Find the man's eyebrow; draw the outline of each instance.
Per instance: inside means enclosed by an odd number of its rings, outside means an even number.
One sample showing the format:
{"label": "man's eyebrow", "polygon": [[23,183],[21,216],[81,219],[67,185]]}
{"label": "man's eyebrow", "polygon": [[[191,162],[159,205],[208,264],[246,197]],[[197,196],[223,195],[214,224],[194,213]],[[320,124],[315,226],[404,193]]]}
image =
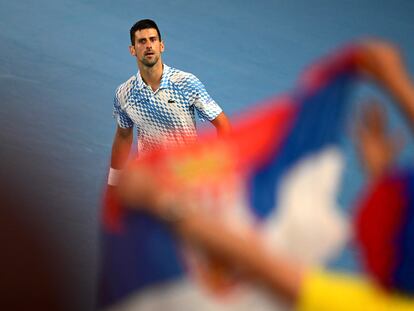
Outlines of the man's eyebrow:
{"label": "man's eyebrow", "polygon": [[159,38],[158,37],[157,35],[154,35],[152,36],[147,37],[149,38],[145,37],[137,38],[137,40],[142,41],[140,40],[145,40],[150,39],[150,40],[155,38]]}

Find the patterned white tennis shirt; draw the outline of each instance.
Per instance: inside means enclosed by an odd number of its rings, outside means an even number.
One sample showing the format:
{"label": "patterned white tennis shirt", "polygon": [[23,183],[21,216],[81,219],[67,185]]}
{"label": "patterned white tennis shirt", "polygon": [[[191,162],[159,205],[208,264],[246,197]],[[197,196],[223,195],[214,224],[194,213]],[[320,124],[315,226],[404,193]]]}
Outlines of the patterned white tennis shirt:
{"label": "patterned white tennis shirt", "polygon": [[201,120],[213,120],[223,111],[207,92],[204,86],[196,76],[170,67],[164,64],[162,77],[159,89],[154,91],[143,81],[139,72],[120,85],[117,89],[114,101],[114,115],[120,128],[130,128],[135,125],[137,129],[138,147],[138,154],[140,155],[151,150],[183,145],[196,141],[197,136],[196,127],[195,110],[199,115]]}

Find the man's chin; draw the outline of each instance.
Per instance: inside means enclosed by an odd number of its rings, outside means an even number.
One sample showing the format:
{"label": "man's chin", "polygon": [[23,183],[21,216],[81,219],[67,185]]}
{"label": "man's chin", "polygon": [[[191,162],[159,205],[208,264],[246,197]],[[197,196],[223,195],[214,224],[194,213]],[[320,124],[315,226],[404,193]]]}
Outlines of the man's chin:
{"label": "man's chin", "polygon": [[144,60],[142,61],[143,65],[147,66],[145,67],[150,67],[150,68],[154,66],[158,61],[158,59],[150,61],[147,60]]}

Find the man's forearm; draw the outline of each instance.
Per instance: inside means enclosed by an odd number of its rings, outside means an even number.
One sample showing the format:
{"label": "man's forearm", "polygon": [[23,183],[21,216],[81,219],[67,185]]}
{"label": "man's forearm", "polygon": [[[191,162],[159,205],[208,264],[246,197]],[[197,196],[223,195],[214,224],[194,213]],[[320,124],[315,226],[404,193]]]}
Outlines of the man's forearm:
{"label": "man's forearm", "polygon": [[111,167],[115,169],[122,169],[125,165],[128,159],[133,139],[132,130],[130,131],[120,130],[118,129],[115,135],[112,147],[111,160]]}
{"label": "man's forearm", "polygon": [[132,129],[123,129],[118,127],[115,135],[112,147],[111,160],[110,167],[108,175],[108,184],[110,187],[117,186],[121,171],[119,170],[123,169],[128,159],[132,143],[133,136]]}
{"label": "man's forearm", "polygon": [[388,42],[372,40],[368,40],[362,43],[362,51],[359,56],[359,60],[361,69],[375,79],[386,88],[395,99],[397,104],[406,116],[413,130],[414,130],[414,88],[409,74],[407,71],[400,53],[396,47]]}
{"label": "man's forearm", "polygon": [[202,247],[212,254],[226,262],[243,270],[251,278],[263,284],[273,293],[291,303],[296,303],[298,297],[304,271],[305,268],[296,263],[292,262],[281,256],[270,255],[257,240],[237,235],[218,223],[213,219],[195,214],[178,221],[173,226],[179,235],[189,242]]}

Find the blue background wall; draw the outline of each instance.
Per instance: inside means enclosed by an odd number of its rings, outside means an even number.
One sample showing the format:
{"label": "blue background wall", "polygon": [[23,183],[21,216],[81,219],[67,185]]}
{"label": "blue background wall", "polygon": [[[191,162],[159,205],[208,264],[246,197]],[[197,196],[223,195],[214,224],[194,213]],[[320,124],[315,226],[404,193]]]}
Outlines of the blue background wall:
{"label": "blue background wall", "polygon": [[[112,115],[112,100],[116,86],[136,72],[136,64],[128,52],[130,26],[140,18],[152,18],[158,22],[166,45],[164,60],[167,64],[195,74],[203,81],[211,95],[231,115],[265,98],[290,90],[304,67],[320,56],[348,41],[365,36],[378,36],[396,42],[404,52],[409,70],[414,74],[414,22],[414,1],[359,0],[337,1],[320,0],[272,1],[268,0],[198,1],[185,0],[167,1],[100,1],[64,0],[12,1],[0,0],[0,155],[2,208],[0,214],[1,243],[6,251],[0,252],[3,262],[0,266],[0,290],[3,302],[12,311],[11,304],[39,306],[46,304],[50,310],[91,310],[94,301],[97,266],[99,201],[107,172],[110,151],[115,125]],[[344,189],[355,189],[358,172],[345,175]],[[388,98],[373,88],[366,88],[359,93],[375,94],[388,103]],[[400,123],[398,114],[390,107],[395,124]],[[346,204],[350,194],[343,197]]]}

